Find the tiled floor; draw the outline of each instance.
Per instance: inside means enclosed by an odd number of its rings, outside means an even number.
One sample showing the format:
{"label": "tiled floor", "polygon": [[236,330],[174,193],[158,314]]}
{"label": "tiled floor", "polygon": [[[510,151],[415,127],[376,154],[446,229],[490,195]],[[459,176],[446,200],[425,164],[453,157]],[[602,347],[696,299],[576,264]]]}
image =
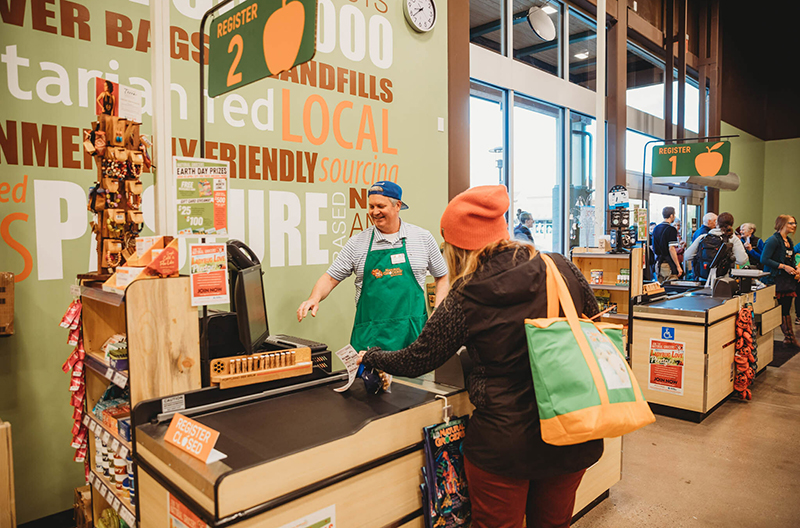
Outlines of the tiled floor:
{"label": "tiled floor", "polygon": [[699,424],[658,416],[656,423],[625,437],[623,444],[623,479],[610,490],[610,497],[574,524],[574,528],[605,528],[648,527],[791,528],[800,527],[800,353],[779,368],[770,367],[756,379],[752,387],[753,398],[750,402],[731,398]]}

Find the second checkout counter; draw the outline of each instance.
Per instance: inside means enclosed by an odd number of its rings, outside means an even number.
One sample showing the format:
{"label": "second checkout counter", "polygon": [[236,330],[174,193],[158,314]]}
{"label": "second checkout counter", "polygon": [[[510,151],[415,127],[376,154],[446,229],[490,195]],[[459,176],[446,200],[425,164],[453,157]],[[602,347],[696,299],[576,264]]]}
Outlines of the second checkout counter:
{"label": "second checkout counter", "polygon": [[[773,360],[773,330],[780,325],[781,309],[775,301],[775,286],[768,286],[761,289],[729,298],[712,297],[707,290],[693,291],[648,304],[641,304],[633,306],[631,359],[632,368],[646,399],[660,412],[700,422],[733,392],[736,331],[736,318],[741,308],[747,303],[752,303],[757,330],[753,338],[757,345],[757,369],[760,373]],[[666,369],[660,369],[655,357],[664,350],[677,352],[675,364]]]}

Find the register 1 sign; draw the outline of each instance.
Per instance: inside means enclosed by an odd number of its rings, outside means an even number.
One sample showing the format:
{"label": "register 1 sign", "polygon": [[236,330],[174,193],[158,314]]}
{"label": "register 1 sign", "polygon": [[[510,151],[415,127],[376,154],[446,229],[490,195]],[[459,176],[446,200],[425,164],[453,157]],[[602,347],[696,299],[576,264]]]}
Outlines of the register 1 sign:
{"label": "register 1 sign", "polygon": [[177,224],[178,236],[188,237],[195,236],[227,236],[227,215],[229,162],[210,159],[178,157],[174,157],[173,161],[177,187]]}
{"label": "register 1 sign", "polygon": [[655,178],[686,177],[695,176],[710,177],[729,174],[729,170],[731,146],[730,142],[723,141],[711,143],[693,143],[662,145],[654,146],[652,152],[652,175]]}
{"label": "register 1 sign", "polygon": [[317,0],[254,0],[242,4],[216,17],[210,26],[209,75],[209,96],[214,97],[261,79],[283,72],[312,59],[315,53],[316,35]]}

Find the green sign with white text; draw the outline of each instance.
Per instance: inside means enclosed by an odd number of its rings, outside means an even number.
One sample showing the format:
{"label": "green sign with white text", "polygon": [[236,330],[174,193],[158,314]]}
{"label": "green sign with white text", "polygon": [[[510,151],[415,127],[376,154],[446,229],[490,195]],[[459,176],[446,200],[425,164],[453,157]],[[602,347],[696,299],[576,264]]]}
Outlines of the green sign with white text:
{"label": "green sign with white text", "polygon": [[654,146],[652,152],[652,177],[657,178],[682,177],[697,176],[710,177],[728,174],[729,170],[731,143],[726,141],[712,143],[691,143]]}
{"label": "green sign with white text", "polygon": [[209,62],[209,97],[215,97],[253,82],[288,70],[313,58],[315,53],[316,37],[317,0],[253,0],[221,14],[212,20],[210,31]]}

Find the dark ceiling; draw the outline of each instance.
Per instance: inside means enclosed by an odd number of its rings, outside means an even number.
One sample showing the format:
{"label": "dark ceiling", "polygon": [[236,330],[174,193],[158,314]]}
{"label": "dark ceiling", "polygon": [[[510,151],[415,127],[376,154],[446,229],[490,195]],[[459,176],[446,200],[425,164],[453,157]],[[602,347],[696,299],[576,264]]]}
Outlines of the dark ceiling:
{"label": "dark ceiling", "polygon": [[800,137],[800,58],[795,54],[800,36],[800,4],[794,1],[760,2],[736,0],[721,0],[721,17],[723,37],[722,56],[722,120],[764,140],[774,140]]}

